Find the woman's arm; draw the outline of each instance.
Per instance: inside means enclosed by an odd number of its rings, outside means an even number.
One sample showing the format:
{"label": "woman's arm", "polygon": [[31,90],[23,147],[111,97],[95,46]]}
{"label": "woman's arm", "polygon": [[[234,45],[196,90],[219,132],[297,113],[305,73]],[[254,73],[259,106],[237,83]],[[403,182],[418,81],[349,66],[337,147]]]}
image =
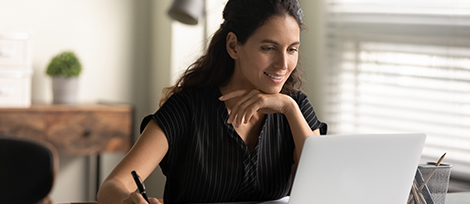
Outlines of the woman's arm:
{"label": "woman's arm", "polygon": [[[165,134],[159,126],[152,120],[150,120],[140,137],[131,149],[119,164],[115,168],[105,180],[101,186],[98,193],[97,198],[100,204],[134,203],[147,203],[139,193],[133,193],[137,188],[132,176],[131,173],[134,169],[141,177],[144,180],[151,174],[166,154],[168,150],[168,142]],[[159,203],[156,198],[151,198],[151,203]]]}
{"label": "woman's arm", "polygon": [[290,105],[287,106],[286,112],[283,113],[286,117],[288,121],[293,137],[295,145],[294,159],[297,165],[300,158],[301,153],[304,145],[304,143],[307,137],[313,135],[320,135],[320,131],[321,130],[317,129],[312,132],[309,125],[303,115],[297,103],[293,99],[286,95],[290,100]]}
{"label": "woman's arm", "polygon": [[245,90],[237,90],[226,94],[219,98],[222,101],[234,100],[228,121],[228,123],[232,123],[234,126],[238,126],[242,123],[245,123],[250,120],[253,115],[257,112],[261,112],[266,114],[279,112],[285,114],[291,129],[296,148],[294,154],[294,159],[297,164],[299,160],[305,140],[309,135],[320,135],[319,129],[312,131],[309,125],[303,115],[298,105],[290,96],[279,93],[277,94],[266,94],[256,90],[249,91]]}

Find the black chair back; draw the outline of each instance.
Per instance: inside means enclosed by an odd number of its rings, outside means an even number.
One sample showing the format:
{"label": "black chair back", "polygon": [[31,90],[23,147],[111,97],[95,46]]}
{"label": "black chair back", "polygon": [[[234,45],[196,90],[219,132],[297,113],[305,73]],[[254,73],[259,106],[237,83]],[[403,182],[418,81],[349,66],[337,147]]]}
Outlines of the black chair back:
{"label": "black chair back", "polygon": [[45,144],[30,140],[5,137],[0,137],[0,203],[13,203],[32,204],[41,203],[44,198],[48,196],[52,188],[54,181],[57,165],[57,154],[54,148],[50,144]]}

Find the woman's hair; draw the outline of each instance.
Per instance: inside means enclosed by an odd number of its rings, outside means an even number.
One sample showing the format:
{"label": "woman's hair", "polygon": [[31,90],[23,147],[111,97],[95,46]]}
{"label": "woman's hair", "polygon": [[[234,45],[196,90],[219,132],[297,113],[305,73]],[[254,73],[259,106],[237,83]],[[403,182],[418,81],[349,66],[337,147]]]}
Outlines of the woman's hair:
{"label": "woman's hair", "polygon": [[[229,32],[233,32],[237,37],[238,43],[245,44],[248,38],[260,27],[268,21],[271,17],[289,15],[297,21],[300,29],[302,29],[303,23],[302,19],[303,13],[297,0],[229,0],[224,8],[223,15],[224,22],[220,26],[220,27],[214,34],[207,49],[206,53],[189,66],[188,68],[178,80],[174,86],[166,87],[163,91],[163,95],[160,101],[160,106],[173,94],[189,88],[199,88],[224,86],[228,82],[234,71],[234,60],[231,58],[226,49],[226,37]],[[300,89],[301,81],[301,76],[295,68],[282,88],[281,93],[290,94]]]}

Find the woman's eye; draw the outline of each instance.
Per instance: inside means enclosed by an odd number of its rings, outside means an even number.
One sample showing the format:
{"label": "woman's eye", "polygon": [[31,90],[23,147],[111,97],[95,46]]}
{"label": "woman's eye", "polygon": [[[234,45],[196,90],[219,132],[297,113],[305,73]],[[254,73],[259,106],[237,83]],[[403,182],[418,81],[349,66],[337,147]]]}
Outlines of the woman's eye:
{"label": "woman's eye", "polygon": [[262,50],[265,51],[272,51],[276,49],[273,47],[262,47]]}
{"label": "woman's eye", "polygon": [[298,51],[298,49],[296,48],[291,48],[287,50],[290,51],[288,52],[294,53]]}

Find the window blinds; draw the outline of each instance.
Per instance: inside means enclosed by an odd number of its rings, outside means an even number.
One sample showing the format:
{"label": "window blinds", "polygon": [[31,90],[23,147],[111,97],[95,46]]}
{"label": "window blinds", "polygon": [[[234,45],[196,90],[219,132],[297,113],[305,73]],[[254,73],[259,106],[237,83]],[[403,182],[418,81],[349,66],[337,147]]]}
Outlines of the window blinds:
{"label": "window blinds", "polygon": [[327,121],[330,127],[330,134],[399,132],[423,132],[428,135],[423,154],[423,161],[436,161],[443,153],[447,152],[444,162],[453,164],[453,173],[470,178],[470,2],[454,0],[326,0],[326,68],[328,73],[327,96]]}

